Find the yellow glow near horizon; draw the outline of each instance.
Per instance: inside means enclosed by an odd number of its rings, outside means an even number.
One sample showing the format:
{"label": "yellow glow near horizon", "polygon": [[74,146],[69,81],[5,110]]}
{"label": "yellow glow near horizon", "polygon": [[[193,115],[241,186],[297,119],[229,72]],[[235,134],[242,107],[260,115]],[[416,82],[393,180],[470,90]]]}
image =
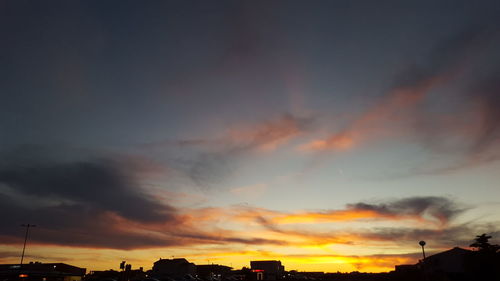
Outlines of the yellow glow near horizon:
{"label": "yellow glow near horizon", "polygon": [[[280,260],[287,270],[335,272],[339,271],[344,272],[356,271],[377,272],[383,272],[393,270],[395,265],[405,263],[413,263],[413,260],[403,256],[378,257],[374,256],[359,256],[326,255],[307,253],[300,255],[286,254],[277,252],[253,250],[241,251],[228,251],[207,250],[206,254],[194,253],[190,250],[182,249],[147,249],[126,251],[122,250],[96,249],[50,246],[32,245],[27,252],[26,261],[55,262],[62,262],[81,267],[87,268],[87,272],[94,270],[118,269],[119,264],[123,259],[137,268],[142,267],[146,270],[151,269],[153,263],[160,258],[182,257],[197,264],[215,263],[230,266],[236,269],[249,266],[251,260]],[[0,263],[18,263],[20,258],[13,256],[0,259]],[[16,252],[20,247],[6,246],[5,251]]]}

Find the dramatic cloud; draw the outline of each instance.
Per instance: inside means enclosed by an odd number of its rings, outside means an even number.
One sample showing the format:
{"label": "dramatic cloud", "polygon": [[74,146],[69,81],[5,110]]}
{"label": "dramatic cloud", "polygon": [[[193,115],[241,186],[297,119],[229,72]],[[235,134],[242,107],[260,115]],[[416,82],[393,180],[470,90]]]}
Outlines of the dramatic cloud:
{"label": "dramatic cloud", "polygon": [[363,203],[349,204],[348,209],[360,211],[373,211],[382,216],[397,217],[403,218],[406,217],[419,218],[424,220],[428,217],[441,223],[441,225],[445,225],[452,219],[465,210],[466,209],[448,198],[440,197],[411,197],[380,204],[371,204]]}
{"label": "dramatic cloud", "polygon": [[470,244],[473,238],[480,233],[493,233],[497,232],[496,226],[482,223],[474,223],[467,223],[455,225],[443,228],[430,228],[393,227],[378,227],[370,229],[360,230],[356,238],[360,241],[370,241],[371,243],[392,241],[392,243],[399,244],[415,243],[415,241],[425,240],[430,241],[429,246],[439,248],[454,247],[452,246],[460,245],[466,247]]}
{"label": "dramatic cloud", "polygon": [[410,197],[401,199],[383,202],[378,204],[361,202],[347,205],[345,209],[301,212],[289,214],[281,212],[276,212],[256,210],[242,214],[240,218],[251,218],[252,214],[257,218],[267,218],[267,221],[279,224],[310,223],[331,222],[344,222],[362,220],[413,220],[427,222],[444,226],[450,222],[455,217],[466,210],[461,204],[444,197]]}
{"label": "dramatic cloud", "polygon": [[111,160],[54,161],[49,159],[35,159],[31,161],[23,160],[13,160],[0,167],[0,213],[9,214],[0,224],[0,235],[9,237],[15,243],[19,224],[31,222],[39,225],[33,239],[42,243],[95,247],[126,248],[167,245],[173,243],[165,239],[137,232],[133,229],[123,226],[127,224],[177,224],[179,219],[174,208],[163,202],[157,200],[146,192],[132,175],[133,171],[128,171],[118,162]]}
{"label": "dramatic cloud", "polygon": [[138,171],[133,168],[150,171],[149,161],[138,161],[124,157],[118,159],[122,161],[129,159],[128,164],[113,159],[103,160],[55,161],[47,159],[27,161],[28,157],[21,161],[17,160],[7,161],[0,168],[0,214],[10,214],[0,221],[0,236],[3,242],[9,244],[17,244],[22,242],[22,229],[18,226],[23,223],[33,223],[37,225],[30,238],[34,243],[83,247],[129,249],[202,244],[225,244],[229,243],[250,244],[285,245],[284,241],[250,236],[238,232],[222,229],[199,229],[197,216],[190,216],[171,206],[163,198],[153,197],[134,176]]}
{"label": "dramatic cloud", "polygon": [[55,163],[39,166],[29,166],[5,168],[0,170],[0,182],[20,193],[36,197],[52,198],[56,200],[72,202],[90,207],[97,210],[105,210],[114,212],[120,216],[134,220],[147,221],[162,221],[171,219],[172,208],[154,200],[141,191],[140,187],[134,185],[134,181],[112,164],[101,161],[95,162]]}
{"label": "dramatic cloud", "polygon": [[[208,220],[213,217],[249,225],[257,224],[265,230],[287,238],[291,245],[327,245],[332,244],[355,245],[366,245],[383,242],[387,244],[410,243],[416,239],[428,239],[453,246],[453,242],[462,243],[474,233],[474,227],[480,227],[480,225],[453,225],[453,219],[466,210],[461,204],[444,197],[410,197],[375,204],[362,202],[347,205],[344,210],[329,210],[292,213],[280,212],[271,210],[247,207],[234,207],[230,210],[225,211],[217,209],[203,210],[210,215],[204,218]],[[370,225],[374,222],[385,222],[399,226],[391,228],[381,226],[365,229],[364,225]],[[323,224],[320,229],[313,227],[305,227],[301,224],[319,224]],[[348,222],[356,222],[355,227],[347,225]],[[344,225],[339,228],[337,223],[341,223]],[[405,224],[399,224],[404,220]],[[492,228],[487,229],[491,232]]]}
{"label": "dramatic cloud", "polygon": [[[9,214],[0,223],[0,237],[5,244],[22,244],[22,229],[17,225],[28,222],[37,224],[30,237],[32,243],[92,248],[135,249],[200,245],[222,245],[233,247],[237,244],[271,247],[319,247],[327,245],[341,245],[348,247],[381,243],[387,245],[412,243],[420,238],[441,243],[463,242],[474,234],[473,225],[450,225],[453,219],[465,210],[462,205],[448,198],[440,197],[412,197],[375,203],[360,202],[346,205],[346,209],[312,211],[292,213],[240,205],[224,208],[177,209],[165,202],[150,196],[137,180],[124,170],[135,165],[120,165],[114,160],[82,160],[76,162],[66,161],[41,163],[36,162],[4,167],[0,170],[0,213]],[[302,258],[311,260],[324,259],[337,260],[363,268],[378,262],[381,266],[408,261],[409,257],[339,256]],[[335,224],[339,222],[355,222],[359,225],[354,228],[325,226],[321,229],[300,227],[305,223],[322,223]],[[403,220],[415,226],[374,227],[363,228],[373,222],[393,222]]]}

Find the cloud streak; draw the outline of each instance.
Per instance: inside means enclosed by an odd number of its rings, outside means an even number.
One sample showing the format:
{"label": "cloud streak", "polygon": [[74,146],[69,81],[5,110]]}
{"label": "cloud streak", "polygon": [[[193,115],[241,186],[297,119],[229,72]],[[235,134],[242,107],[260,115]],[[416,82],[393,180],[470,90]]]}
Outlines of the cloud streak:
{"label": "cloud streak", "polygon": [[211,139],[187,139],[147,144],[146,147],[159,148],[177,146],[186,149],[196,148],[194,156],[182,158],[176,161],[178,167],[195,183],[199,186],[209,186],[219,181],[229,175],[238,164],[239,160],[250,153],[264,153],[271,152],[278,149],[294,139],[304,134],[310,129],[314,119],[299,117],[286,113],[275,118],[252,125],[238,125],[227,131],[222,137]]}
{"label": "cloud streak", "polygon": [[322,139],[314,140],[300,147],[304,150],[344,150],[349,149],[374,138],[386,137],[394,134],[391,128],[395,126],[404,127],[405,123],[410,122],[412,116],[415,112],[416,106],[420,104],[430,95],[431,91],[443,86],[458,77],[474,52],[484,44],[485,39],[482,30],[470,29],[462,32],[439,45],[430,53],[427,61],[420,65],[413,65],[399,75],[394,84],[381,100],[355,118],[342,130]]}
{"label": "cloud streak", "polygon": [[[354,149],[375,141],[394,140],[410,137],[418,140],[429,152],[442,154],[444,162],[424,167],[417,167],[410,169],[411,175],[448,173],[468,167],[472,167],[499,160],[500,156],[496,151],[500,142],[500,117],[498,113],[500,87],[498,82],[500,75],[497,67],[482,68],[484,61],[498,61],[498,56],[483,57],[482,50],[498,48],[500,34],[489,25],[467,28],[439,44],[418,64],[412,65],[398,75],[386,94],[366,110],[352,118],[344,128],[325,137],[313,140],[300,146],[302,151],[344,151]],[[436,107],[442,108],[436,112]]]}

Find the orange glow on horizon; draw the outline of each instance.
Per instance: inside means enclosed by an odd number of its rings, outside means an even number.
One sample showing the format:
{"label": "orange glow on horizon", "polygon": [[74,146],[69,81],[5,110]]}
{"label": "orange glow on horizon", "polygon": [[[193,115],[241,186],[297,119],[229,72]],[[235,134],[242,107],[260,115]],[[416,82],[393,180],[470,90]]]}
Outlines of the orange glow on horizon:
{"label": "orange glow on horizon", "polygon": [[397,217],[390,215],[383,215],[375,211],[369,210],[341,210],[337,211],[334,211],[322,213],[311,213],[293,214],[285,216],[273,218],[273,222],[286,224],[297,223],[307,223],[326,222],[345,221],[349,221],[362,219],[375,218],[389,218],[394,219]]}
{"label": "orange glow on horizon", "polygon": [[[335,272],[339,271],[344,272],[358,271],[369,272],[384,272],[393,270],[395,265],[416,263],[416,260],[403,255],[374,256],[332,255],[311,253],[297,254],[289,254],[278,251],[263,251],[259,250],[245,251],[214,251],[207,248],[205,253],[200,253],[201,249],[195,252],[178,249],[149,249],[124,251],[120,250],[96,249],[50,246],[33,246],[31,250],[31,255],[41,257],[31,261],[50,262],[62,262],[92,270],[98,270],[117,269],[120,260],[125,260],[131,263],[134,268],[142,267],[146,270],[150,269],[155,261],[162,257],[181,257],[197,264],[204,264],[208,260],[218,264],[230,266],[236,269],[249,266],[251,260],[280,260],[287,270]],[[14,263],[18,261],[17,256],[7,258],[0,258],[0,263]],[[58,258],[62,255],[69,257],[63,261]]]}

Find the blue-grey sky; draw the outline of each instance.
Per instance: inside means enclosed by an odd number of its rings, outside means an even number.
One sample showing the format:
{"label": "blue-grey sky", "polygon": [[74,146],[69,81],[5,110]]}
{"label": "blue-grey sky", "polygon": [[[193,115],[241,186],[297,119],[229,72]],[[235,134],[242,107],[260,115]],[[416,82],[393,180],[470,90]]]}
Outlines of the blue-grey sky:
{"label": "blue-grey sky", "polygon": [[413,242],[425,239],[434,251],[454,246],[464,246],[480,232],[500,235],[497,228],[500,192],[498,185],[500,121],[500,22],[498,1],[52,1],[0,1],[0,211],[14,215],[0,223],[0,261],[16,261],[22,231],[17,224],[34,223],[32,258],[55,261],[74,251],[80,256],[68,261],[91,268],[105,268],[125,257],[147,267],[159,256],[184,256],[199,263],[209,259],[242,267],[249,259],[280,258],[291,267],[302,270],[343,271],[355,270],[384,271],[399,263],[416,261],[418,249]]}

